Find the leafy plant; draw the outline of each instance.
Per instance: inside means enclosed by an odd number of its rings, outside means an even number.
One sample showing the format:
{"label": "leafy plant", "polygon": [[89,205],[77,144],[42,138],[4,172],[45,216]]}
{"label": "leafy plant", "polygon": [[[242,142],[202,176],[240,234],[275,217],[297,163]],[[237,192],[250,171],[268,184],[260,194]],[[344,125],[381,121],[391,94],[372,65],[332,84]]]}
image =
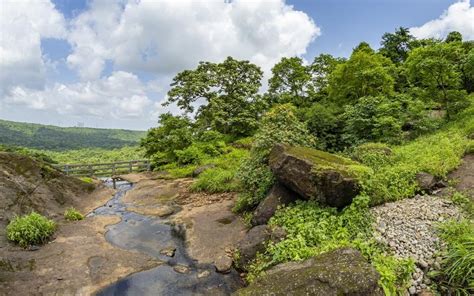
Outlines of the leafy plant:
{"label": "leafy plant", "polygon": [[83,220],[84,218],[84,216],[78,211],[76,209],[71,207],[71,208],[66,209],[65,213],[64,214],[65,219],[69,221],[76,221]]}
{"label": "leafy plant", "polygon": [[196,191],[205,191],[209,193],[225,192],[234,191],[238,190],[239,185],[234,179],[235,172],[218,168],[214,169],[209,169],[200,174],[196,182],[192,183],[191,190]]}
{"label": "leafy plant", "polygon": [[22,247],[26,247],[30,245],[41,244],[45,242],[54,232],[56,228],[56,223],[39,214],[35,212],[33,212],[28,215],[15,217],[7,226],[6,230],[8,239],[18,244]]}

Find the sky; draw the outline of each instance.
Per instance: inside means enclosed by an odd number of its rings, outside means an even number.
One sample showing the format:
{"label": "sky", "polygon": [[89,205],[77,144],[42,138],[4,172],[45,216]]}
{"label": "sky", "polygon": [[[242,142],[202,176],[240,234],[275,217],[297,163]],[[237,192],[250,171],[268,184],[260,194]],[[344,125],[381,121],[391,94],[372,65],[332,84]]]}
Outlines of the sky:
{"label": "sky", "polygon": [[159,114],[170,111],[174,113],[180,112],[175,106],[163,107],[172,78],[181,71],[195,68],[199,61],[219,62],[230,56],[251,61],[262,68],[265,80],[269,78],[272,66],[285,56],[299,56],[309,63],[320,53],[329,53],[335,56],[348,57],[355,46],[364,40],[377,49],[383,32],[391,32],[401,26],[409,28],[412,34],[420,38],[443,38],[451,31],[460,31],[466,40],[474,40],[474,8],[470,0],[235,0],[0,0],[0,119],[66,126],[84,125],[90,127],[135,129],[144,130],[156,125]]}

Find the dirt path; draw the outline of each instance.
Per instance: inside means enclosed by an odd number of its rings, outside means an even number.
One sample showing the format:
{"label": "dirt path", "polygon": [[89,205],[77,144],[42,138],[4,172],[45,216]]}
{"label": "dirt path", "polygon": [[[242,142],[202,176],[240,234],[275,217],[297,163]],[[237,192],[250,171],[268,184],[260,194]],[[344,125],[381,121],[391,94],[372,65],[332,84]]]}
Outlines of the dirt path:
{"label": "dirt path", "polygon": [[463,192],[467,192],[469,194],[474,198],[474,154],[468,154],[463,158],[462,163],[458,168],[449,175],[449,179],[455,180],[456,184],[455,186],[456,190]]}

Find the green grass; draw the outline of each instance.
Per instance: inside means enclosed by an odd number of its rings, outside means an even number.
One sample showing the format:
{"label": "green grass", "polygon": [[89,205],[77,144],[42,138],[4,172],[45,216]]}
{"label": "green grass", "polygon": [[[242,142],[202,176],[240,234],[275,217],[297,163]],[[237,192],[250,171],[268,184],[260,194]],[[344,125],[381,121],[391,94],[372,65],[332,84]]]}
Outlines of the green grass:
{"label": "green grass", "polygon": [[47,241],[47,240],[54,232],[56,228],[56,223],[39,214],[33,211],[31,214],[19,217],[15,217],[8,225],[6,229],[7,237],[10,241],[14,242],[25,248],[31,245],[41,244]]}
{"label": "green grass", "polygon": [[78,211],[74,208],[73,207],[66,209],[66,210],[64,214],[65,219],[69,221],[76,221],[83,220],[84,218],[84,216]]}
{"label": "green grass", "polygon": [[79,177],[80,180],[84,182],[89,184],[93,184],[94,182],[92,178],[90,177]]}
{"label": "green grass", "polygon": [[217,168],[215,169],[209,169],[200,174],[197,180],[191,185],[191,190],[197,192],[204,191],[210,193],[227,192],[236,191],[240,188],[238,182],[234,179],[235,175],[235,171],[229,170],[225,170],[221,168]]}
{"label": "green grass", "polygon": [[31,151],[41,153],[52,159],[56,162],[62,164],[92,163],[105,163],[117,161],[139,160],[144,159],[143,150],[137,146],[128,146],[115,149],[94,148],[90,148],[71,150],[62,151],[38,150],[30,149]]}

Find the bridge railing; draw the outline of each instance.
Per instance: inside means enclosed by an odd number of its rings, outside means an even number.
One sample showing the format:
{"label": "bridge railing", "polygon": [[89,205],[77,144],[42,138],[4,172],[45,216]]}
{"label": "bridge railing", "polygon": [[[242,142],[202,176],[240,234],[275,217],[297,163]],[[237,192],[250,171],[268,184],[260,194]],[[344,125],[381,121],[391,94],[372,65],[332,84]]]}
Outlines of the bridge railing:
{"label": "bridge railing", "polygon": [[105,163],[87,164],[65,164],[55,165],[56,168],[62,171],[67,175],[79,177],[84,176],[112,176],[134,172],[149,171],[151,165],[149,160],[134,160],[130,161],[125,161]]}

